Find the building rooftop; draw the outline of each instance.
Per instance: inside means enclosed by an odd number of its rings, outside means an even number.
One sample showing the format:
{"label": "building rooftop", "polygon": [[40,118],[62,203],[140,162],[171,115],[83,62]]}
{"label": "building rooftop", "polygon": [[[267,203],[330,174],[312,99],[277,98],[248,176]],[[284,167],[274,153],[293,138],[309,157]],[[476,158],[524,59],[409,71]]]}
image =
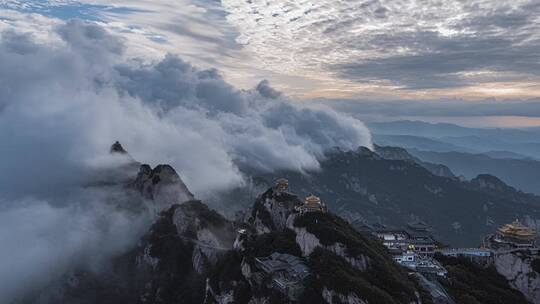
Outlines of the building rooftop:
{"label": "building rooftop", "polygon": [[419,220],[418,220],[411,222],[407,223],[407,228],[417,231],[428,231],[432,228],[424,222]]}
{"label": "building rooftop", "polygon": [[318,197],[314,195],[310,195],[306,197],[304,203],[307,205],[321,205],[321,199]]}
{"label": "building rooftop", "polygon": [[503,236],[510,237],[520,239],[526,239],[524,240],[534,239],[536,236],[536,231],[524,225],[517,219],[515,221],[509,224],[506,224],[502,226],[496,231]]}
{"label": "building rooftop", "polygon": [[257,262],[264,271],[268,273],[274,273],[282,271],[286,272],[289,276],[298,278],[302,280],[306,278],[309,274],[309,269],[308,267],[301,258],[288,254],[283,254],[274,252],[269,257],[263,258],[256,258]]}
{"label": "building rooftop", "polygon": [[276,180],[276,184],[288,184],[288,180],[284,178],[280,178]]}

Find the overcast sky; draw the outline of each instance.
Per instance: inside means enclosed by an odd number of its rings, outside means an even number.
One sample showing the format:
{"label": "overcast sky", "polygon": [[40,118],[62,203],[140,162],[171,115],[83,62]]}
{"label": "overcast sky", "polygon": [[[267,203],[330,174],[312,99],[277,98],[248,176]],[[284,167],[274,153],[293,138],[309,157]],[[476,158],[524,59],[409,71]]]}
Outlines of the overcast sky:
{"label": "overcast sky", "polygon": [[[167,53],[173,53],[203,68],[217,68],[228,82],[241,89],[253,88],[261,79],[268,79],[274,87],[292,97],[300,99],[322,98],[367,101],[424,100],[436,102],[452,99],[462,101],[509,100],[527,103],[525,110],[540,97],[540,3],[534,0],[490,1],[418,1],[384,0],[350,1],[322,0],[317,1],[297,0],[266,1],[258,0],[47,0],[34,1],[2,0],[0,4],[0,27],[28,31],[44,40],[50,39],[50,27],[64,20],[78,18],[94,21],[123,37],[131,55],[148,60],[159,60]],[[513,125],[527,124],[532,118],[517,121]]]}

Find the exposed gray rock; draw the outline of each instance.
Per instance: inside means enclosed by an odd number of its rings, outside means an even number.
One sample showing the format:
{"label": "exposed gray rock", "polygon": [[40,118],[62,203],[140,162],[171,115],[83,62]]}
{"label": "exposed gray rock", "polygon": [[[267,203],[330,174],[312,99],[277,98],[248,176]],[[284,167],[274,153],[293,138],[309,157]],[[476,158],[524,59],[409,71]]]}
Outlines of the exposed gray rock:
{"label": "exposed gray rock", "polygon": [[540,274],[533,270],[531,264],[533,257],[529,255],[517,252],[512,253],[496,254],[494,260],[494,264],[498,272],[506,278],[514,289],[518,290],[530,301],[535,304],[540,304]]}
{"label": "exposed gray rock", "polygon": [[173,168],[169,165],[159,165],[152,169],[149,165],[145,164],[140,166],[140,169],[136,179],[132,184],[132,187],[139,191],[144,197],[150,201],[148,208],[157,215],[160,212],[169,208],[173,205],[189,201],[194,199],[193,194],[189,191],[187,187]]}
{"label": "exposed gray rock", "polygon": [[313,234],[307,231],[307,229],[303,227],[297,227],[293,225],[296,215],[291,215],[287,221],[287,227],[292,230],[296,233],[296,241],[300,248],[304,257],[308,257],[317,247],[323,248],[337,255],[342,257],[354,267],[362,271],[367,270],[369,263],[369,259],[362,255],[354,257],[349,255],[346,250],[346,246],[338,242],[335,243],[331,246],[326,246],[322,245],[319,239]]}

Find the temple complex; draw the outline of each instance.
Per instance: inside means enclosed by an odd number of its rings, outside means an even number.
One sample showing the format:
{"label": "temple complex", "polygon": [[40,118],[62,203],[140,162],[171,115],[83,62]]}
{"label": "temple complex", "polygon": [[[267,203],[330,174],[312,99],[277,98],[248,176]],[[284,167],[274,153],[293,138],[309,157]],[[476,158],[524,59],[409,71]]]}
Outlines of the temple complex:
{"label": "temple complex", "polygon": [[314,195],[309,195],[309,196],[305,198],[304,203],[296,208],[301,214],[308,212],[326,212],[327,208],[325,204],[321,202],[320,198]]}
{"label": "temple complex", "polygon": [[509,224],[505,224],[498,229],[492,239],[492,243],[494,243],[497,245],[505,245],[517,248],[535,247],[536,231],[524,225],[517,219],[515,221]]}

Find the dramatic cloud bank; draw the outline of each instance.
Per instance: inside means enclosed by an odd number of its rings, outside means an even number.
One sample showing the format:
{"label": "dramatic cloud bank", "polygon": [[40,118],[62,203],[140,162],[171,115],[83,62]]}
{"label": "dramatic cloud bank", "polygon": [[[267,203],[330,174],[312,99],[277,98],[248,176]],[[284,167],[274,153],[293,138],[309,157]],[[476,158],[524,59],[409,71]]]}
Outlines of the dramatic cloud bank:
{"label": "dramatic cloud bank", "polygon": [[201,70],[170,54],[160,61],[148,63],[142,59],[126,58],[124,42],[97,25],[74,20],[57,27],[53,39],[39,43],[33,36],[10,31],[2,33],[0,47],[0,140],[0,172],[0,242],[7,250],[0,254],[0,281],[9,283],[1,287],[0,294],[10,297],[22,288],[51,273],[60,272],[75,261],[82,263],[81,255],[107,256],[120,250],[137,237],[148,218],[120,210],[123,199],[108,192],[89,193],[78,188],[92,177],[87,173],[122,164],[121,160],[109,155],[108,148],[113,141],[120,140],[136,160],[152,164],[169,163],[177,169],[190,189],[200,197],[208,193],[241,184],[244,180],[237,166],[246,164],[267,170],[290,168],[299,170],[316,169],[325,150],[334,146],[353,149],[361,145],[371,146],[370,133],[361,121],[325,108],[309,108],[290,101],[263,81],[254,90],[240,91],[225,82],[216,70]]}
{"label": "dramatic cloud bank", "polygon": [[266,1],[222,0],[223,5],[229,13],[227,19],[239,29],[238,42],[260,57],[266,67],[277,72],[284,71],[295,76],[310,70],[313,74],[330,73],[341,79],[413,90],[453,88],[492,82],[535,82],[539,76],[539,53],[535,50],[539,48],[540,3],[529,0],[509,1],[411,1],[403,0],[337,1],[327,0],[314,2],[297,0]]}
{"label": "dramatic cloud bank", "polygon": [[56,44],[39,44],[33,41],[31,36],[10,32],[3,33],[0,48],[0,61],[4,63],[0,75],[1,84],[0,101],[0,135],[4,140],[1,168],[14,174],[1,176],[0,191],[22,193],[20,187],[36,187],[26,179],[31,176],[48,184],[72,181],[87,166],[106,153],[111,142],[119,139],[137,160],[154,164],[169,163],[181,171],[189,187],[196,192],[228,187],[239,183],[242,179],[234,163],[242,161],[268,169],[283,168],[305,169],[316,168],[325,149],[335,146],[353,149],[360,145],[370,146],[370,134],[361,122],[328,109],[304,108],[288,100],[263,81],[255,90],[240,91],[227,84],[216,70],[200,70],[170,54],[158,63],[144,63],[140,60],[123,58],[124,46],[121,40],[95,25],[72,21],[56,30],[62,41]]}

